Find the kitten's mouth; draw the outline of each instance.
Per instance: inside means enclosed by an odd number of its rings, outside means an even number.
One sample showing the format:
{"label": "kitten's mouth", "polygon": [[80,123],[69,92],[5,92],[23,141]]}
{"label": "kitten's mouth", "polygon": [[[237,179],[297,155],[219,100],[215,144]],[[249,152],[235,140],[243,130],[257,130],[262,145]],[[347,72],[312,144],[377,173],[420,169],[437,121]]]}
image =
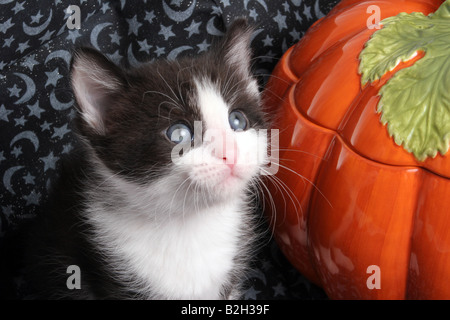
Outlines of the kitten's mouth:
{"label": "kitten's mouth", "polygon": [[194,180],[207,187],[208,189],[213,190],[219,193],[225,191],[231,191],[243,183],[245,179],[239,171],[237,167],[233,165],[223,163],[212,166],[207,166],[207,165],[198,167],[195,171],[192,177]]}
{"label": "kitten's mouth", "polygon": [[242,178],[237,175],[234,170],[231,169],[227,176],[226,175],[225,179],[221,182],[226,185],[234,182],[240,180],[242,180]]}
{"label": "kitten's mouth", "polygon": [[247,181],[246,175],[237,167],[235,166],[229,166],[228,164],[228,169],[224,169],[225,173],[223,179],[218,184],[220,187],[231,188],[237,187],[241,185]]}

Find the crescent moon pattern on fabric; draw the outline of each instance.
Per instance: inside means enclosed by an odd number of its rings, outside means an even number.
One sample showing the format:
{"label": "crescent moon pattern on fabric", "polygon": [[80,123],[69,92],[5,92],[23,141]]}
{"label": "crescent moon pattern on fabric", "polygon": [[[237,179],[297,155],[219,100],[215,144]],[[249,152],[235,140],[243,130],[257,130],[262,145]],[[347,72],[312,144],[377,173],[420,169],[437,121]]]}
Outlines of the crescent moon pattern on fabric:
{"label": "crescent moon pattern on fabric", "polygon": [[255,30],[250,38],[250,41],[253,42],[253,41],[260,33],[264,31],[265,30],[261,28],[256,30]]}
{"label": "crescent moon pattern on fabric", "polygon": [[16,166],[8,169],[4,172],[3,179],[3,185],[5,189],[14,195],[16,194],[12,187],[11,181],[14,174],[15,173],[19,170],[25,167],[23,166]]}
{"label": "crescent moon pattern on fabric", "polygon": [[325,15],[320,9],[319,4],[317,1],[314,6],[314,9],[316,17],[320,19],[321,18],[325,16]]}
{"label": "crescent moon pattern on fabric", "polygon": [[68,66],[70,65],[71,57],[71,55],[69,51],[65,50],[58,50],[51,53],[46,57],[45,62],[46,63],[51,60],[56,58],[60,58],[64,60]]}
{"label": "crescent moon pattern on fabric", "polygon": [[214,16],[208,20],[207,25],[207,31],[210,35],[217,36],[223,36],[224,34],[225,33],[215,27],[214,22],[216,19],[216,17]]}
{"label": "crescent moon pattern on fabric", "polygon": [[[2,237],[18,227],[21,222],[45,210],[44,206],[48,199],[51,186],[58,176],[59,163],[64,156],[75,150],[76,142],[69,123],[76,115],[75,100],[71,90],[69,73],[72,51],[76,45],[91,46],[102,52],[117,64],[137,66],[148,61],[165,58],[173,60],[185,55],[196,56],[209,50],[213,42],[223,36],[226,29],[235,18],[243,16],[256,25],[256,30],[251,37],[254,54],[254,71],[263,82],[285,50],[299,40],[309,25],[329,11],[340,0],[155,0],[151,1],[111,0],[44,0],[40,1],[0,0],[0,231],[0,243]],[[269,263],[259,265],[250,276],[251,286],[245,294],[245,299],[279,298],[310,298],[301,295],[311,289],[305,280],[298,281],[298,277],[287,277],[294,272],[284,273],[285,281],[275,277],[283,260],[277,248],[267,254]],[[80,29],[69,29],[66,24],[69,14],[65,12],[69,4],[80,6]]]}
{"label": "crescent moon pattern on fabric", "polygon": [[55,91],[54,89],[51,93],[49,98],[50,104],[54,110],[60,111],[69,109],[70,108],[73,106],[74,100],[69,101],[71,102],[64,103],[58,100],[55,93]]}
{"label": "crescent moon pattern on fabric", "polygon": [[185,11],[173,10],[169,7],[165,1],[166,0],[162,0],[162,3],[164,11],[171,20],[178,22],[182,22],[186,20],[190,17],[191,17],[194,11],[194,9],[196,5],[197,0],[194,0],[192,4]]}
{"label": "crescent moon pattern on fabric", "polygon": [[[268,9],[266,2],[263,0],[253,0],[258,3],[264,8],[267,13]],[[248,4],[250,0],[244,0],[244,8],[248,9]]]}
{"label": "crescent moon pattern on fabric", "polygon": [[36,87],[35,83],[28,75],[21,73],[13,73],[20,78],[24,81],[26,86],[26,90],[22,97],[14,103],[17,104],[21,104],[27,102],[34,96],[36,91]]}
{"label": "crescent moon pattern on fabric", "polygon": [[106,27],[112,25],[112,23],[108,22],[100,24],[96,26],[95,26],[91,33],[90,40],[91,43],[93,47],[100,51],[101,51],[101,49],[98,43],[98,38],[101,31]]}
{"label": "crescent moon pattern on fabric", "polygon": [[10,146],[14,145],[17,141],[24,139],[26,139],[30,141],[33,144],[35,151],[38,151],[39,147],[39,140],[37,136],[34,132],[30,131],[25,131],[20,133],[13,138],[10,143]]}
{"label": "crescent moon pattern on fabric", "polygon": [[143,64],[137,60],[133,53],[132,46],[132,44],[130,44],[127,51],[127,55],[129,64],[133,67],[137,67],[138,65]]}
{"label": "crescent moon pattern on fabric", "polygon": [[187,50],[191,50],[193,48],[190,46],[182,46],[175,49],[174,49],[168,54],[167,59],[172,61],[176,59],[180,53]]}

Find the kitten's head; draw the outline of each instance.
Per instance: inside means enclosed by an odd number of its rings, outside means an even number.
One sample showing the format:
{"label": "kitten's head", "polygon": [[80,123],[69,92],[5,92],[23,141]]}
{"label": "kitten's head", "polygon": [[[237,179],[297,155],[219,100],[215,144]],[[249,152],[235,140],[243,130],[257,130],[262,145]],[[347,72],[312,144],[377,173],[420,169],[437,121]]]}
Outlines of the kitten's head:
{"label": "kitten's head", "polygon": [[257,83],[251,74],[250,40],[252,32],[244,20],[237,20],[232,25],[222,41],[216,44],[211,51],[201,56],[170,61],[162,60],[143,65],[133,70],[125,70],[115,65],[98,52],[91,49],[80,49],[75,53],[72,65],[72,85],[79,110],[78,131],[87,143],[98,163],[114,175],[127,183],[151,190],[174,198],[188,205],[191,197],[195,193],[196,201],[195,205],[199,207],[199,196],[204,204],[225,200],[231,196],[241,196],[252,179],[258,175],[267,155],[267,140],[261,129],[266,127]]}

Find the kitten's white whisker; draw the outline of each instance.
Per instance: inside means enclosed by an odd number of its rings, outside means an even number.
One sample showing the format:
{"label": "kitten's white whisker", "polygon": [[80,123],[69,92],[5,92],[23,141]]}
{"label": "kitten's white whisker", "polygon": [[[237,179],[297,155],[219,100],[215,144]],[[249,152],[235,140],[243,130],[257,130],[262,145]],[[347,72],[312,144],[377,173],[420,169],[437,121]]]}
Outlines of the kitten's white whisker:
{"label": "kitten's white whisker", "polygon": [[[265,212],[266,207],[265,194],[267,194],[269,197],[270,205],[272,212],[276,212],[276,206],[272,196],[268,188],[265,184],[263,180],[260,176],[258,176],[255,182],[256,187],[261,186],[261,184],[266,191],[264,194],[264,190],[260,190],[258,187],[257,189],[261,195],[260,199],[259,197],[258,200],[260,204],[261,202],[262,207],[262,211]],[[275,214],[274,217],[276,217]]]}
{"label": "kitten's white whisker", "polygon": [[[264,89],[264,91],[271,93],[272,96],[276,97],[279,102],[283,102],[284,100],[284,98],[283,97],[278,95],[278,93],[276,93],[271,89],[270,89],[266,86]],[[265,98],[264,100],[266,100]],[[267,106],[266,107],[267,109]]]}
{"label": "kitten's white whisker", "polygon": [[183,110],[183,108],[180,104],[179,101],[177,101],[168,95],[159,91],[152,90],[148,90],[144,92],[143,95],[142,101],[143,101],[146,94],[153,93],[159,94],[163,96],[172,101],[174,105],[178,107],[179,109]]}
{"label": "kitten's white whisker", "polygon": [[158,74],[161,78],[172,93],[176,100],[177,99],[179,103],[180,101],[180,99],[173,90],[171,86],[170,86],[166,80],[159,71],[158,69],[156,70]]}
{"label": "kitten's white whisker", "polygon": [[[297,153],[304,154],[317,158],[323,161],[326,161],[326,159],[322,156],[309,152],[301,150],[292,149],[286,148],[274,148],[270,150],[272,151],[276,151],[289,152],[293,152]],[[293,161],[293,159],[283,159],[283,161],[289,160]]]}
{"label": "kitten's white whisker", "polygon": [[179,70],[178,70],[176,79],[179,96],[181,99],[183,104],[186,105],[186,103],[184,99],[184,96],[181,89],[181,85],[185,83],[185,82],[180,83],[179,77],[181,72],[185,70],[193,68],[191,67],[193,66],[189,66],[182,68],[181,67],[178,61],[177,60],[178,67],[179,65]]}
{"label": "kitten's white whisker", "polygon": [[257,55],[259,56],[255,56],[251,58],[251,61],[257,60],[263,58],[269,58],[273,60],[281,60],[281,57],[272,56],[268,55]]}
{"label": "kitten's white whisker", "polygon": [[185,179],[184,179],[182,183],[178,186],[173,195],[170,202],[169,208],[169,212],[171,212],[173,211],[172,207],[176,196],[178,192],[183,186],[190,178],[188,177]]}
{"label": "kitten's white whisker", "polygon": [[[275,176],[266,176],[271,180],[272,180],[273,185],[278,189],[283,198],[284,203],[284,207],[287,207],[287,199],[285,198],[285,194],[288,196],[290,201],[293,205],[295,209],[295,213],[298,217],[299,216],[298,207],[303,215],[303,209],[301,203],[295,194],[282,180]],[[286,211],[283,216],[283,219],[284,219],[285,219],[286,215]],[[280,221],[284,224],[284,220]]]}
{"label": "kitten's white whisker", "polygon": [[307,181],[313,188],[317,190],[317,192],[321,195],[331,208],[333,208],[332,204],[330,202],[318,187],[310,180],[305,177],[294,170],[286,166],[279,163],[272,163],[273,165],[277,165],[281,168],[286,170],[296,175],[302,179],[303,181]]}
{"label": "kitten's white whisker", "polygon": [[[224,95],[227,95],[236,96],[237,92],[233,92],[234,88],[239,85],[243,82],[247,82],[249,80],[243,78],[239,79],[236,84],[234,84],[231,88],[229,87],[232,82],[233,79],[234,81],[235,75],[238,71],[239,70],[235,69],[232,74],[229,78],[224,89]],[[246,90],[241,90],[239,92],[245,91]]]}
{"label": "kitten's white whisker", "polygon": [[[195,200],[194,204],[194,208],[195,208],[197,213],[200,212],[200,206],[199,202],[202,201],[204,201],[204,199],[205,198],[201,197],[202,193],[201,191],[202,191],[200,186],[197,182],[194,187]],[[203,203],[203,207],[207,206],[206,205],[206,203]]]}
{"label": "kitten's white whisker", "polygon": [[290,85],[291,83],[287,80],[278,76],[276,76],[272,74],[262,73],[258,73],[258,75],[263,76],[267,76],[271,77],[275,79],[277,79],[277,81],[284,82],[286,84]]}

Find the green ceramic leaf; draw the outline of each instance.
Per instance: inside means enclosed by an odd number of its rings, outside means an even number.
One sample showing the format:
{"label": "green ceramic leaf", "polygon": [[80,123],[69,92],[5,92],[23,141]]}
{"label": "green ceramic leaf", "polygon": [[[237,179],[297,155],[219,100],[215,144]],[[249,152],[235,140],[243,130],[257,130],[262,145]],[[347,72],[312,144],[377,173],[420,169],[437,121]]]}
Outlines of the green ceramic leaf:
{"label": "green ceramic leaf", "polygon": [[361,53],[359,71],[362,75],[361,80],[363,85],[379,79],[401,61],[407,61],[419,51],[425,51],[425,56],[409,67],[398,71],[382,88],[379,92],[381,96],[377,111],[381,113],[381,122],[387,125],[388,131],[398,145],[402,145],[408,152],[412,152],[417,159],[422,161],[429,157],[434,157],[439,152],[444,155],[449,149],[450,135],[450,0],[446,0],[436,12],[426,16],[421,13],[408,14],[404,13],[385,19],[381,21],[383,28],[374,33]]}

